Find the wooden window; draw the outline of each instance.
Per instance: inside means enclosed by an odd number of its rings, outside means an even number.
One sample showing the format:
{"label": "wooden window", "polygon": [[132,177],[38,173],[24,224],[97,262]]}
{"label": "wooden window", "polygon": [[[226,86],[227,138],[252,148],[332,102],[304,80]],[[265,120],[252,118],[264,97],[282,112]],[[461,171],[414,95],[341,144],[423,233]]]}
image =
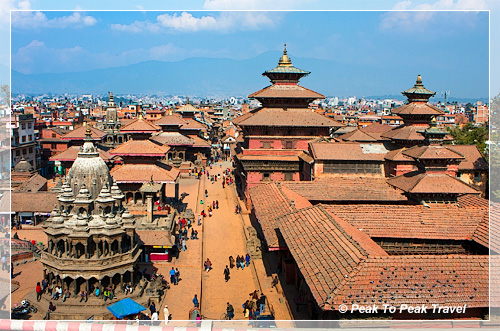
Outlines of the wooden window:
{"label": "wooden window", "polygon": [[271,142],[269,141],[262,141],[262,147],[260,147],[266,149],[270,149],[272,148],[271,146]]}
{"label": "wooden window", "polygon": [[291,141],[285,141],[285,149],[292,149],[293,147],[293,142]]}
{"label": "wooden window", "polygon": [[349,162],[326,162],[324,165],[324,173],[329,173],[352,174],[382,174],[382,168],[379,163],[371,163]]}
{"label": "wooden window", "polygon": [[56,138],[56,134],[54,133],[52,133],[52,138]]}
{"label": "wooden window", "polygon": [[269,181],[271,180],[270,175],[270,173],[263,173],[262,181]]}
{"label": "wooden window", "polygon": [[284,176],[285,174],[284,179],[286,181],[293,181],[293,173],[285,173]]}

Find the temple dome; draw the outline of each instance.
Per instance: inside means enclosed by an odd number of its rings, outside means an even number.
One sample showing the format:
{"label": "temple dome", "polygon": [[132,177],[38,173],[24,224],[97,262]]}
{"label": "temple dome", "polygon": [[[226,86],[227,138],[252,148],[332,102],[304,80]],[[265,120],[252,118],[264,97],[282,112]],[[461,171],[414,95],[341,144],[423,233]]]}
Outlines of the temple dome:
{"label": "temple dome", "polygon": [[14,170],[16,172],[32,172],[33,170],[33,166],[27,161],[26,161],[23,156],[20,161],[15,165]]}
{"label": "temple dome", "polygon": [[75,197],[77,196],[83,184],[87,187],[93,201],[99,194],[105,183],[112,183],[112,179],[108,167],[104,161],[100,156],[96,148],[90,139],[90,129],[87,129],[86,140],[72,166],[68,173],[67,179]]}

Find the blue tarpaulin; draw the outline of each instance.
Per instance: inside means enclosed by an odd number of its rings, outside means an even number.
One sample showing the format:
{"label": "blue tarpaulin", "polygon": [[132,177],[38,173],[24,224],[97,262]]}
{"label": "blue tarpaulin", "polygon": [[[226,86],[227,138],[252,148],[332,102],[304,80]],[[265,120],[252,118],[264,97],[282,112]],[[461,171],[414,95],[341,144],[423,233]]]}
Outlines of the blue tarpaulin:
{"label": "blue tarpaulin", "polygon": [[129,315],[136,314],[144,310],[146,310],[147,309],[130,298],[126,298],[126,299],[121,300],[112,305],[106,308],[114,315],[114,316],[118,318],[122,318]]}

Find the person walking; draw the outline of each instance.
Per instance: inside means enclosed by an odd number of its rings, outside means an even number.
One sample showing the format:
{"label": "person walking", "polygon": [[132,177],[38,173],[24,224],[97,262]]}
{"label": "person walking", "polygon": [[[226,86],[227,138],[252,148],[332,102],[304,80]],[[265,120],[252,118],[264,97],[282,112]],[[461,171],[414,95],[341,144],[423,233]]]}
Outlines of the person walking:
{"label": "person walking", "polygon": [[234,309],[232,305],[228,302],[227,301],[227,306],[226,310],[228,318],[228,320],[232,320],[232,319],[234,316]]}
{"label": "person walking", "polygon": [[5,254],[4,256],[3,254],[1,259],[2,265],[2,271],[5,270],[9,269],[7,267]]}
{"label": "person walking", "polygon": [[238,271],[240,267],[240,266],[239,262],[240,258],[239,254],[236,258],[235,263],[236,261],[236,265]]}
{"label": "person walking", "polygon": [[154,302],[153,301],[149,307],[149,309],[151,313],[152,316],[156,311],[156,307]]}
{"label": "person walking", "polygon": [[54,311],[55,311],[55,307],[52,302],[49,302],[49,305],[48,310],[45,315],[44,320],[50,320],[50,313]]}
{"label": "person walking", "polygon": [[182,245],[183,251],[186,251],[187,247],[186,246],[186,240],[184,236],[182,238]]}
{"label": "person walking", "polygon": [[191,240],[195,239],[194,236],[195,232],[194,228],[191,228],[191,233],[190,238]]}
{"label": "person walking", "polygon": [[178,284],[180,279],[180,273],[177,267],[175,270],[175,280],[176,284]]}
{"label": "person walking", "polygon": [[218,200],[216,200],[216,204],[215,208],[218,209],[219,209],[219,204]]}
{"label": "person walking", "polygon": [[175,271],[173,266],[169,272],[170,280],[170,281],[172,285],[177,285],[175,275]]}
{"label": "person walking", "polygon": [[165,324],[166,326],[169,320],[169,312],[168,305],[165,305],[163,312],[164,312],[164,318]]}
{"label": "person walking", "polygon": [[151,318],[152,321],[157,321],[159,320],[158,313],[156,310],[152,315]]}
{"label": "person walking", "polygon": [[234,259],[231,255],[229,258],[229,265],[231,269],[234,267]]}
{"label": "person walking", "polygon": [[194,305],[195,308],[198,308],[199,306],[199,302],[196,294],[195,294],[193,299],[192,301]]}
{"label": "person walking", "polygon": [[246,266],[248,267],[250,263],[250,255],[247,253],[245,257]]}
{"label": "person walking", "polygon": [[41,282],[37,282],[36,289],[37,298],[37,302],[41,300],[42,294],[42,289],[40,283]]}
{"label": "person walking", "polygon": [[205,189],[205,198],[209,197],[208,196],[208,191],[209,190]]}
{"label": "person walking", "polygon": [[207,259],[204,264],[207,274],[212,268],[212,264],[211,261],[207,258]]}
{"label": "person walking", "polygon": [[198,232],[196,229],[194,232],[194,239],[198,239]]}
{"label": "person walking", "polygon": [[243,256],[243,254],[240,258],[240,265],[242,270],[244,270],[245,264],[245,260]]}
{"label": "person walking", "polygon": [[260,310],[259,308],[261,314],[263,314],[265,313],[266,297],[262,292],[260,297],[257,302],[259,305]]}
{"label": "person walking", "polygon": [[201,226],[201,215],[198,215],[198,226]]}
{"label": "person walking", "polygon": [[224,270],[225,281],[228,282],[230,274],[230,271],[227,265],[226,264],[226,268]]}

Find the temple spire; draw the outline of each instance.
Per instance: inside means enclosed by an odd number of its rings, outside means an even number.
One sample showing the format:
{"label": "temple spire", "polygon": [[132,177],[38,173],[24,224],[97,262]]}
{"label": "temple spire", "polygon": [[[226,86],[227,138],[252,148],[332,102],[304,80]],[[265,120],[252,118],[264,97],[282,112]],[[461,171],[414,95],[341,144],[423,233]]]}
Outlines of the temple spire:
{"label": "temple spire", "polygon": [[292,64],[291,60],[287,55],[286,44],[285,42],[284,47],[283,55],[279,60],[278,66],[292,66]]}

